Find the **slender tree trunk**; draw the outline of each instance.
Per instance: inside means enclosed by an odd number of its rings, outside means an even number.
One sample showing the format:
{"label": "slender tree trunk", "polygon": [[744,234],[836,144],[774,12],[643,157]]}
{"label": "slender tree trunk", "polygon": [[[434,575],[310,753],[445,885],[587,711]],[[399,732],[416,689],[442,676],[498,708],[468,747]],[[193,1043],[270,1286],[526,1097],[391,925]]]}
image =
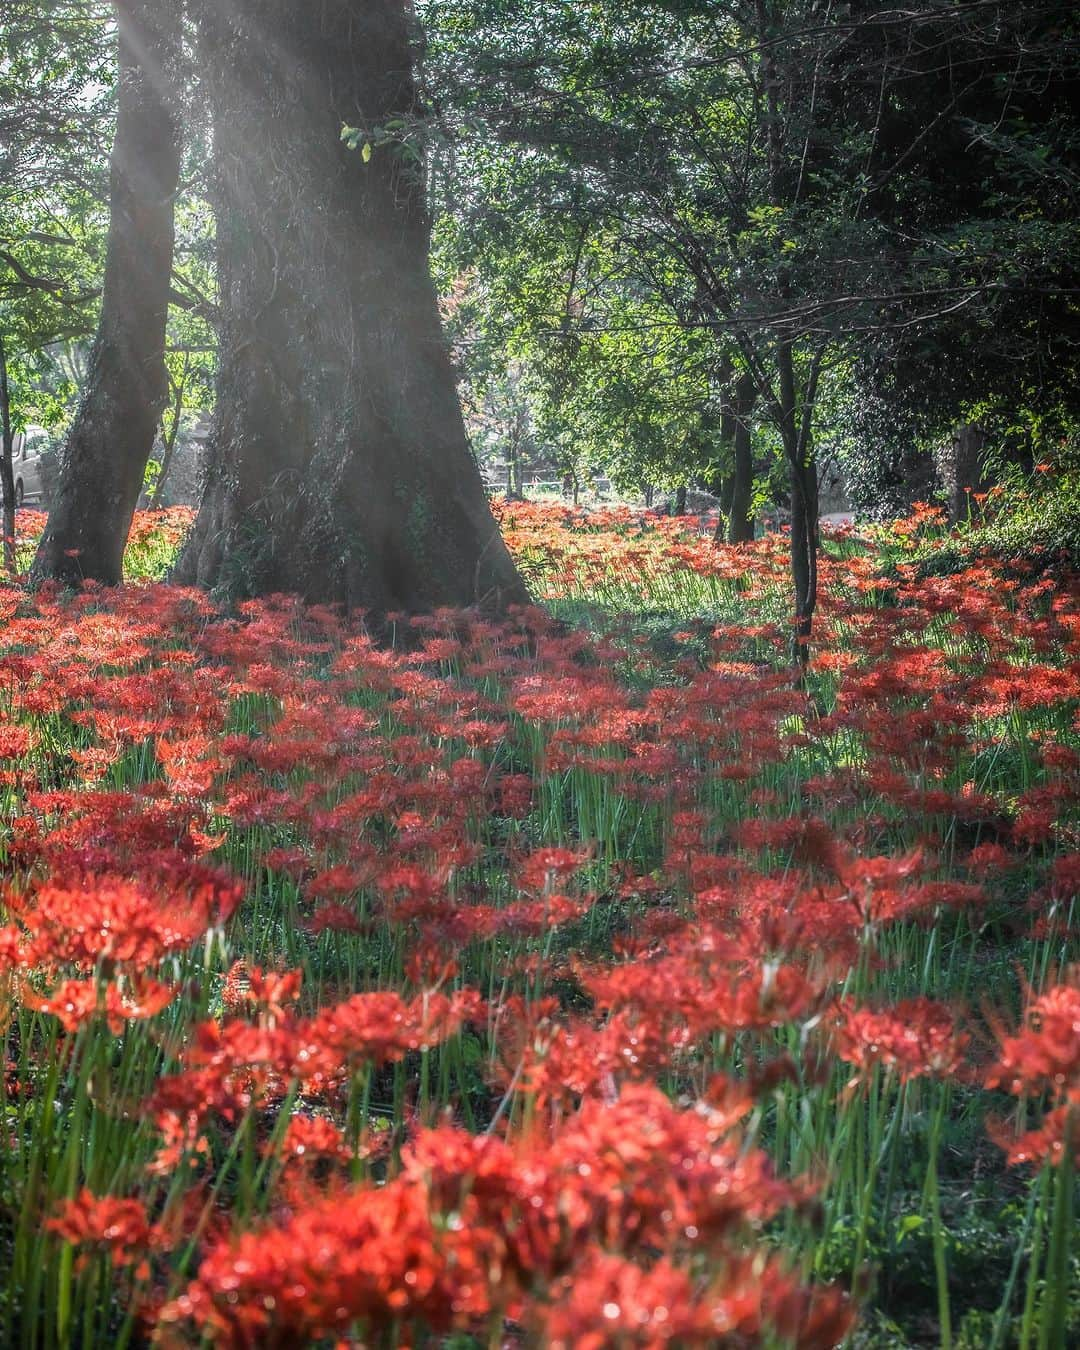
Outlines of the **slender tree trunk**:
{"label": "slender tree trunk", "polygon": [[110,221],[101,314],[83,395],[63,453],[49,518],[32,570],[32,577],[75,583],[88,577],[110,585],[121,581],[123,551],[167,393],[164,350],[174,239],[174,204],[180,160],[179,66],[181,58],[181,8],[175,0],[115,0],[119,55],[118,118],[110,170]]}
{"label": "slender tree trunk", "polygon": [[[817,596],[818,519],[818,490],[811,435],[812,411],[824,348],[818,347],[804,384],[801,412],[796,380],[794,341],[790,336],[781,336],[776,345],[778,397],[776,407],[780,433],[789,467],[791,490],[791,568],[795,597],[793,659],[804,668],[807,663]],[[765,0],[754,0],[765,103],[766,138],[770,193],[773,205],[784,207],[789,199],[783,160],[783,132],[780,119],[780,79],[774,42],[776,14]],[[778,290],[786,296],[787,288],[782,269]]]}
{"label": "slender tree trunk", "polygon": [[714,534],[714,542],[718,544],[726,541],[735,487],[735,477],[733,471],[729,471],[721,477],[717,493],[719,501],[719,513]]}
{"label": "slender tree trunk", "polygon": [[507,499],[512,500],[522,500],[524,495],[521,456],[517,428],[512,431],[508,444],[507,471]]}
{"label": "slender tree trunk", "polygon": [[752,506],[754,468],[751,444],[751,418],[757,395],[756,385],[751,375],[745,373],[736,383],[734,398],[732,446],[733,454],[732,493],[727,516],[727,543],[735,544],[753,540],[755,524]]}
{"label": "slender tree trunk", "polygon": [[685,516],[687,507],[687,488],[686,484],[679,484],[676,489],[673,503],[672,514],[677,517]]}
{"label": "slender tree trunk", "polygon": [[4,566],[9,573],[15,573],[15,486],[13,464],[13,446],[14,442],[10,412],[10,395],[6,348],[2,335],[0,335],[0,488],[3,498],[2,521]]}
{"label": "slender tree trunk", "polygon": [[755,523],[752,507],[753,485],[752,427],[751,416],[758,397],[758,386],[752,374],[744,373],[736,382],[731,399],[725,401],[721,417],[720,438],[722,444],[731,454],[731,469],[723,475],[719,487],[720,511],[714,534],[714,542],[735,544],[754,540]]}
{"label": "slender tree trunk", "polygon": [[819,535],[817,469],[812,457],[804,461],[800,460],[797,455],[790,459],[791,497],[791,566],[795,592],[796,610],[793,655],[798,664],[805,666],[808,660],[814,613],[816,609]]}
{"label": "slender tree trunk", "polygon": [[173,462],[183,410],[183,403],[189,368],[189,357],[185,354],[184,364],[179,378],[173,391],[173,401],[168,429],[164,431],[162,460],[158,477],[155,484],[150,504],[151,509],[156,510],[161,507],[165,485]]}
{"label": "slender tree trunk", "polygon": [[[199,0],[200,58],[213,125],[222,334],[209,476],[196,525],[174,575],[237,596],[283,590],[368,611],[374,616],[480,603],[496,608],[528,599],[489,509],[479,471],[468,449],[451,364],[444,343],[428,264],[429,226],[422,166],[412,144],[385,143],[377,129],[416,112],[406,0],[324,0],[315,7],[289,0]],[[342,125],[360,128],[361,151],[342,143]]]}
{"label": "slender tree trunk", "polygon": [[795,625],[792,656],[801,667],[807,664],[817,598],[819,535],[818,480],[812,440],[812,415],[824,349],[820,347],[810,359],[800,402],[797,392],[793,346],[790,340],[781,340],[777,348],[777,368],[780,397],[781,433],[789,468],[791,488],[791,568],[795,594]]}

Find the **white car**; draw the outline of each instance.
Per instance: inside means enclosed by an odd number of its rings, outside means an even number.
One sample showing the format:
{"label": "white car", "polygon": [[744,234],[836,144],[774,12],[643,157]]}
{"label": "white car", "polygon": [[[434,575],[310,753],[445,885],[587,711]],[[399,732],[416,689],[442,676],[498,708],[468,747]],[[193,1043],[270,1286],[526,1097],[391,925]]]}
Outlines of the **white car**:
{"label": "white car", "polygon": [[42,453],[50,447],[50,435],[43,427],[31,425],[21,432],[15,433],[13,441],[13,456],[14,498],[16,509],[26,503],[41,503],[43,488],[40,464]]}

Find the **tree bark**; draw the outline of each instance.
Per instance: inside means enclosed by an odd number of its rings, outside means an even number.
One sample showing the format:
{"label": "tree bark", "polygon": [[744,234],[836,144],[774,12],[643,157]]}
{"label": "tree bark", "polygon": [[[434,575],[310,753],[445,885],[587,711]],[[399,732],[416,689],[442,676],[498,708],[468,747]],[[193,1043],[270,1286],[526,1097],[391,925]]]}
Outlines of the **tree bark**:
{"label": "tree bark", "polygon": [[986,442],[985,431],[976,423],[967,422],[956,425],[948,444],[942,448],[939,457],[939,468],[947,494],[950,520],[955,525],[967,520],[973,505],[970,494],[983,486],[982,455]]}
{"label": "tree bark", "polygon": [[731,467],[723,475],[719,484],[720,511],[714,534],[714,542],[735,544],[754,540],[755,523],[752,507],[753,483],[752,431],[751,416],[758,397],[757,381],[748,371],[736,381],[731,397],[725,399],[722,409],[720,428],[720,442],[731,455]]}
{"label": "tree bark", "polygon": [[163,451],[159,474],[151,497],[150,508],[156,510],[161,508],[166,482],[173,463],[183,410],[183,404],[191,358],[186,353],[182,369],[174,388],[170,421],[167,430],[163,428]]}
{"label": "tree bark", "polygon": [[[392,123],[416,114],[407,0],[326,0],[314,7],[287,0],[198,0],[201,61],[214,132],[214,187],[223,324],[209,478],[194,530],[175,571],[175,579],[243,597],[281,590],[381,615],[479,603],[496,609],[529,599],[492,518],[478,468],[468,449],[451,364],[444,342],[427,258],[430,232],[423,165],[411,142],[397,142]],[[360,128],[363,150],[349,148],[341,139],[343,126]]]}
{"label": "tree bark", "polygon": [[777,366],[780,401],[780,431],[789,468],[791,491],[790,561],[795,597],[795,621],[793,641],[793,660],[804,668],[809,660],[809,646],[817,600],[819,536],[818,481],[812,434],[812,417],[824,349],[820,348],[810,359],[802,390],[801,408],[797,391],[793,345],[789,340],[781,340],[777,347]]}
{"label": "tree bark", "polygon": [[90,578],[109,585],[121,581],[124,548],[167,392],[164,350],[174,239],[174,202],[180,166],[179,68],[181,57],[181,9],[175,0],[115,0],[119,52],[118,117],[110,168],[110,219],[101,314],[83,395],[64,450],[49,519],[30,574],[35,581],[51,578],[72,584]]}
{"label": "tree bark", "polygon": [[733,461],[731,500],[727,515],[727,543],[736,544],[753,540],[755,527],[752,505],[754,467],[751,446],[751,416],[757,397],[756,385],[751,375],[745,373],[737,381],[734,394],[732,445]]}
{"label": "tree bark", "polygon": [[793,657],[798,664],[806,666],[809,656],[809,642],[812,634],[813,618],[816,607],[819,536],[817,471],[813,457],[802,460],[795,458],[789,460],[791,487],[791,565],[795,594],[796,607]]}
{"label": "tree bark", "polygon": [[15,487],[13,465],[13,452],[14,442],[10,411],[10,395],[6,348],[2,335],[0,335],[0,489],[3,501],[1,528],[3,536],[3,556],[5,569],[12,574],[15,570]]}
{"label": "tree bark", "polygon": [[[714,535],[714,542],[718,544],[726,541],[726,535],[734,494],[734,472],[730,470],[721,476],[716,491],[719,501],[719,514]],[[727,436],[722,436],[722,440],[726,440]]]}

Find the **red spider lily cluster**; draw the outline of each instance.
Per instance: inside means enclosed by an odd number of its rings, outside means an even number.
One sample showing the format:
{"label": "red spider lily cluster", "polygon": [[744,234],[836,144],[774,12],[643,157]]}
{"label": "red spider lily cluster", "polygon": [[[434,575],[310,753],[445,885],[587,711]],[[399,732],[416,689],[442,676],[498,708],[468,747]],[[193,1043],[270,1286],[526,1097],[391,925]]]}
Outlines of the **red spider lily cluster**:
{"label": "red spider lily cluster", "polygon": [[[106,1270],[118,1309],[162,1345],[293,1346],[335,1337],[406,1346],[453,1331],[547,1347],[839,1345],[856,1315],[843,1280],[804,1277],[822,1221],[840,1222],[833,1120],[873,1133],[872,1114],[924,1090],[1022,1106],[1025,1129],[991,1125],[1010,1162],[1056,1163],[1080,1138],[1080,991],[1066,960],[1075,949],[1080,781],[1080,592],[1066,584],[1004,577],[988,563],[946,579],[920,580],[903,564],[886,580],[871,550],[840,547],[822,563],[821,649],[809,678],[785,667],[785,563],[779,540],[719,550],[684,521],[517,504],[502,510],[509,543],[552,594],[663,589],[675,575],[739,602],[739,622],[688,621],[661,642],[616,615],[601,632],[568,631],[538,609],[497,624],[463,613],[400,620],[395,646],[375,644],[362,622],[279,595],[222,613],[201,593],[150,584],[110,594],[0,591],[0,787],[4,800],[0,1000],[6,1035],[4,1093],[20,1289],[35,1261],[66,1250],[41,1306],[76,1275],[59,1316],[91,1318]],[[956,964],[1008,945],[993,1015]],[[1023,998],[1014,961],[1030,963]]]}

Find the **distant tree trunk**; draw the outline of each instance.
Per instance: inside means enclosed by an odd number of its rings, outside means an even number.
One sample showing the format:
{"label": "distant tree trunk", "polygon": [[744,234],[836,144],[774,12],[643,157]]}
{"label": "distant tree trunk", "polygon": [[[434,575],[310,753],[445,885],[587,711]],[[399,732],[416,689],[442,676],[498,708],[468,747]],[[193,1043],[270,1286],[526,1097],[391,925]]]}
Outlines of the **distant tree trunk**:
{"label": "distant tree trunk", "polygon": [[789,340],[781,340],[777,347],[777,369],[779,392],[779,424],[790,476],[791,492],[790,558],[795,597],[795,620],[793,642],[793,659],[801,666],[807,665],[818,589],[819,517],[817,468],[813,452],[812,415],[824,349],[820,348],[810,360],[801,399],[797,395],[793,346]]}
{"label": "distant tree trunk", "polygon": [[752,433],[751,415],[758,397],[757,385],[752,375],[746,372],[737,380],[731,399],[725,399],[721,420],[720,439],[725,448],[730,450],[732,468],[722,477],[719,489],[720,513],[714,534],[714,542],[735,544],[754,540],[755,522],[752,509],[753,481]]}
{"label": "distant tree trunk", "polygon": [[118,117],[110,169],[110,220],[101,314],[83,395],[65,446],[48,522],[32,568],[33,580],[52,578],[72,584],[88,577],[110,585],[121,581],[124,548],[167,392],[164,351],[174,240],[174,201],[180,165],[180,123],[177,93],[181,43],[181,12],[176,0],[115,0],[119,52]]}
{"label": "distant tree trunk", "polygon": [[13,466],[13,448],[14,442],[10,412],[10,395],[6,348],[2,335],[0,335],[0,488],[3,498],[2,521],[4,566],[9,573],[15,573],[15,561],[14,535],[15,529],[15,486]]}
{"label": "distant tree trunk", "polygon": [[[714,542],[720,543],[725,541],[728,520],[734,495],[734,471],[728,471],[722,475],[716,490],[719,501],[719,515],[714,536]],[[722,440],[728,439],[722,435]]]}
{"label": "distant tree trunk", "polygon": [[971,506],[970,493],[983,487],[982,456],[986,443],[985,431],[976,423],[966,422],[955,426],[950,440],[939,452],[939,469],[947,497],[950,520],[954,525],[967,519]]}
{"label": "distant tree trunk", "polygon": [[755,525],[752,506],[754,469],[751,445],[751,417],[757,396],[757,388],[752,376],[745,374],[737,381],[734,394],[732,447],[733,451],[732,493],[727,516],[727,543],[735,544],[753,540]]}
{"label": "distant tree trunk", "polygon": [[793,654],[800,665],[807,664],[814,612],[816,608],[819,536],[817,469],[812,457],[804,461],[790,463],[791,489],[791,564],[796,604],[795,631]]}
{"label": "distant tree trunk", "polygon": [[687,507],[687,488],[686,484],[679,484],[676,489],[672,509],[672,514],[678,517],[685,516]]}
{"label": "distant tree trunk", "polygon": [[645,508],[650,510],[654,507],[655,491],[654,485],[650,483],[645,485],[644,490]]}
{"label": "distant tree trunk", "polygon": [[[241,596],[284,590],[369,611],[373,615],[484,603],[494,608],[529,599],[491,515],[478,468],[470,455],[428,265],[429,228],[424,171],[412,143],[381,142],[378,129],[416,112],[407,0],[324,0],[317,8],[287,0],[197,0],[201,63],[214,132],[214,185],[223,325],[209,475],[197,522],[176,569],[175,578]],[[360,128],[360,150],[342,143],[342,125]]]}
{"label": "distant tree trunk", "polygon": [[166,482],[173,463],[182,415],[184,398],[190,365],[190,358],[186,353],[184,363],[179,377],[173,389],[173,401],[168,428],[163,425],[163,451],[159,474],[155,484],[150,504],[151,510],[161,509]]}
{"label": "distant tree trunk", "polygon": [[[817,599],[819,525],[817,470],[813,455],[812,416],[825,348],[823,339],[807,362],[800,396],[794,340],[786,333],[775,342],[776,390],[771,399],[789,470],[791,493],[790,561],[795,600],[793,659],[800,667],[806,667]],[[770,194],[773,205],[784,208],[790,204],[784,170],[783,133],[780,116],[780,91],[784,78],[778,67],[774,28],[776,13],[765,0],[754,0],[765,103],[765,121]],[[779,289],[781,296],[787,296],[788,286],[781,271]],[[757,386],[764,396],[769,397],[768,381]]]}
{"label": "distant tree trunk", "polygon": [[507,464],[507,499],[512,500],[521,500],[524,496],[522,459],[517,427],[512,429],[508,443]]}

